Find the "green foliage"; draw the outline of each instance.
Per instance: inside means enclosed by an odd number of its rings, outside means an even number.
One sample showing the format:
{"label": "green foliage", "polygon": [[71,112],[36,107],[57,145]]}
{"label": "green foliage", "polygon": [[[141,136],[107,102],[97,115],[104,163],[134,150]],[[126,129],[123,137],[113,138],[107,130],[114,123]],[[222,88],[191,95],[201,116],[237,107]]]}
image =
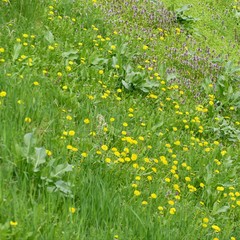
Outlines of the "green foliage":
{"label": "green foliage", "polygon": [[192,32],[194,29],[195,31],[197,30],[193,28],[194,23],[200,19],[198,19],[193,17],[186,14],[186,12],[192,7],[190,6],[192,5],[188,4],[186,5],[185,5],[180,8],[174,9],[174,5],[170,8],[172,12],[173,11],[176,18],[176,21],[185,29],[189,32]]}
{"label": "green foliage", "polygon": [[104,0],[12,1],[2,0],[0,6],[0,151],[0,239],[58,239],[115,240],[120,239],[143,240],[216,239],[235,239],[239,236],[240,210],[240,162],[240,115],[238,34],[235,13],[239,11],[238,2],[220,1],[194,1],[180,0],[149,1],[139,0],[108,1]]}
{"label": "green foliage", "polygon": [[24,135],[24,147],[16,146],[22,157],[24,162],[26,161],[31,167],[28,173],[27,172],[28,178],[34,179],[33,183],[34,183],[36,189],[40,187],[40,188],[44,187],[50,192],[59,192],[67,196],[72,196],[71,188],[71,184],[64,180],[65,175],[73,170],[73,166],[67,163],[58,164],[56,159],[47,160],[47,155],[45,147],[35,147],[36,143],[36,140],[33,132]]}
{"label": "green foliage", "polygon": [[146,73],[140,72],[135,72],[130,65],[126,65],[128,66],[124,66],[125,74],[125,75],[121,77],[123,78],[122,83],[125,88],[129,90],[137,89],[142,91],[144,92],[148,92],[153,89],[159,86],[159,83],[155,81],[153,81],[147,80],[147,76]]}

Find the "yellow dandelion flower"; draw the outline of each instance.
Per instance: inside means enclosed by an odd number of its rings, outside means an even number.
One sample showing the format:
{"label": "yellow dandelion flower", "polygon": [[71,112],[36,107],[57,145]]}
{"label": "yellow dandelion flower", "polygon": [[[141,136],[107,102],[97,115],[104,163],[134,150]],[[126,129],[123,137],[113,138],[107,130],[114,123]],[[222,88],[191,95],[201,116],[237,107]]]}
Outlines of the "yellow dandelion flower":
{"label": "yellow dandelion flower", "polygon": [[147,176],[148,181],[152,181],[153,177],[151,176]]}
{"label": "yellow dandelion flower", "polygon": [[1,91],[0,93],[0,97],[6,97],[7,93],[5,91]]}
{"label": "yellow dandelion flower", "polygon": [[22,38],[28,38],[29,36],[29,35],[25,33],[21,35],[24,37]]}
{"label": "yellow dandelion flower", "polygon": [[170,208],[169,212],[172,216],[173,215],[176,213],[176,209],[174,208]]}
{"label": "yellow dandelion flower", "polygon": [[221,228],[220,227],[216,225],[212,225],[212,229],[217,233],[221,231]]}
{"label": "yellow dandelion flower", "polygon": [[135,196],[140,196],[141,194],[142,193],[138,190],[135,190],[134,193]]}
{"label": "yellow dandelion flower", "polygon": [[73,146],[71,145],[67,145],[67,149],[70,150],[74,149],[73,148]]}
{"label": "yellow dandelion flower", "polygon": [[185,177],[185,181],[188,182],[192,181],[191,180],[191,178],[189,177]]}
{"label": "yellow dandelion flower", "polygon": [[70,121],[72,120],[72,117],[69,115],[68,116],[67,114],[66,119]]}
{"label": "yellow dandelion flower", "polygon": [[113,50],[117,49],[116,48],[116,46],[115,45],[111,45],[110,49],[111,48]]}
{"label": "yellow dandelion flower", "polygon": [[147,50],[148,48],[148,46],[147,45],[143,45],[142,49],[143,47],[143,50]]}
{"label": "yellow dandelion flower", "polygon": [[220,186],[219,185],[216,189],[216,190],[222,192],[220,191],[224,191],[224,187]]}
{"label": "yellow dandelion flower", "polygon": [[84,118],[84,123],[87,124],[91,123],[90,122],[90,121],[87,117],[85,120]]}
{"label": "yellow dandelion flower", "polygon": [[132,153],[131,158],[132,161],[136,161],[138,157],[137,154],[133,154]]}
{"label": "yellow dandelion flower", "polygon": [[105,161],[107,163],[111,163],[111,158],[106,158]]}
{"label": "yellow dandelion flower", "polygon": [[40,85],[39,82],[35,81],[33,83],[34,86],[39,86]]}
{"label": "yellow dandelion flower", "polygon": [[75,135],[75,131],[74,130],[70,130],[68,133],[69,136],[74,136]]}
{"label": "yellow dandelion flower", "polygon": [[226,150],[222,150],[221,153],[222,156],[226,155],[227,151]]}
{"label": "yellow dandelion flower", "polygon": [[30,119],[32,118],[26,117],[24,121],[27,123],[31,123],[32,120]]}
{"label": "yellow dandelion flower", "polygon": [[71,150],[74,152],[77,152],[78,150],[78,148],[74,147],[73,146]]}
{"label": "yellow dandelion flower", "polygon": [[170,178],[165,178],[165,182],[169,182],[167,183],[171,182],[171,179]]}
{"label": "yellow dandelion flower", "polygon": [[46,153],[48,156],[52,156],[52,152],[50,150],[46,149]]}
{"label": "yellow dandelion flower", "polygon": [[157,194],[156,193],[152,193],[150,196],[150,198],[155,199],[157,198]]}
{"label": "yellow dandelion flower", "polygon": [[161,211],[165,210],[164,209],[162,206],[158,206],[158,210]]}
{"label": "yellow dandelion flower", "polygon": [[204,217],[202,221],[205,223],[208,223],[209,221],[209,219],[205,217],[205,219]]}
{"label": "yellow dandelion flower", "polygon": [[81,156],[85,158],[89,155],[85,152],[83,152],[82,154],[81,152]]}
{"label": "yellow dandelion flower", "polygon": [[102,145],[101,148],[103,151],[107,151],[108,150],[108,146],[106,145]]}
{"label": "yellow dandelion flower", "polygon": [[181,142],[178,140],[173,143],[178,146],[181,145]]}
{"label": "yellow dandelion flower", "polygon": [[18,222],[16,221],[10,221],[10,225],[14,227],[16,227],[18,224]]}
{"label": "yellow dandelion flower", "polygon": [[75,213],[76,212],[76,208],[72,207],[70,207],[69,210],[71,213]]}
{"label": "yellow dandelion flower", "polygon": [[66,71],[70,72],[72,70],[71,66],[66,66]]}

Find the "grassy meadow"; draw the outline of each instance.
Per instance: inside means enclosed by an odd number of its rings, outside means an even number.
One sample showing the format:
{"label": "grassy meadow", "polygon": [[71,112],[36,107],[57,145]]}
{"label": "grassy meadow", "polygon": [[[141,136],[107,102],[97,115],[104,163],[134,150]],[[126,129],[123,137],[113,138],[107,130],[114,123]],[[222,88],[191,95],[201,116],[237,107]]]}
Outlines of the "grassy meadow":
{"label": "grassy meadow", "polygon": [[240,0],[234,0],[161,0],[77,0],[0,0],[0,240],[177,240],[240,240],[240,33]]}

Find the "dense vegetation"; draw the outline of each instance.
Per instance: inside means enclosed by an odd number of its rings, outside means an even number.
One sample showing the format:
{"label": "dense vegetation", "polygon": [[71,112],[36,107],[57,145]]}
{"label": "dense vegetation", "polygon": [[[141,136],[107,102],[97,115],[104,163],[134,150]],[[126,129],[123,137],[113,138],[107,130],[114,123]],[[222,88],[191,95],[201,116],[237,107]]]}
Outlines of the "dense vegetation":
{"label": "dense vegetation", "polygon": [[0,0],[0,214],[0,240],[18,239],[145,240],[182,240],[186,239],[227,240],[238,240],[240,235],[240,55],[239,0],[191,0],[124,0],[120,1],[88,0]]}

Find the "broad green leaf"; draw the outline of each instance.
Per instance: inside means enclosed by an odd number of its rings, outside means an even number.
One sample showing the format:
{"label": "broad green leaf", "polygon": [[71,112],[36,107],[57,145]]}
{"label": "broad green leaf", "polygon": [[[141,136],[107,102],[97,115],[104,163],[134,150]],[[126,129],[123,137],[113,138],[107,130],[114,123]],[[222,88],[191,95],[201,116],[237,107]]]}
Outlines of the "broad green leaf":
{"label": "broad green leaf", "polygon": [[66,194],[71,194],[71,184],[62,180],[58,180],[60,181],[55,182],[55,185],[58,190]]}
{"label": "broad green leaf", "polygon": [[128,43],[124,43],[120,48],[120,54],[124,54],[123,55],[126,53],[127,49],[127,47]]}
{"label": "broad green leaf", "polygon": [[77,56],[78,50],[70,49],[72,50],[66,51],[68,52],[63,52],[62,55],[63,58],[69,58],[70,55],[74,55],[70,57],[76,56],[76,58],[78,58],[78,54]]}
{"label": "broad green leaf", "polygon": [[114,56],[112,58],[112,67],[116,67],[114,66],[118,63],[118,59]]}
{"label": "broad green leaf", "polygon": [[34,162],[34,170],[35,172],[39,171],[38,166],[46,162],[46,152],[45,148],[41,147],[42,148],[35,148],[35,157],[33,158]]}
{"label": "broad green leaf", "polygon": [[235,15],[235,16],[237,19],[240,18],[240,12],[236,12]]}
{"label": "broad green leaf", "polygon": [[143,87],[151,89],[159,86],[159,83],[155,81],[146,80],[146,82],[142,84],[142,88]]}
{"label": "broad green leaf", "polygon": [[18,57],[20,53],[22,46],[20,43],[16,43],[14,46],[12,58],[13,61],[15,61]]}
{"label": "broad green leaf", "polygon": [[72,165],[68,164],[69,163],[65,163],[63,164],[57,165],[53,172],[51,172],[51,177],[61,177],[64,173],[72,171],[73,168]]}
{"label": "broad green leaf", "polygon": [[47,32],[46,30],[44,37],[50,44],[54,43],[54,37],[51,31],[49,29]]}
{"label": "broad green leaf", "polygon": [[132,86],[131,83],[129,83],[124,80],[122,80],[122,84],[126,89],[131,90],[132,90]]}
{"label": "broad green leaf", "polygon": [[108,59],[102,58],[98,58],[98,57],[94,59],[91,63],[93,65],[103,65],[108,63]]}
{"label": "broad green leaf", "polygon": [[222,213],[224,213],[228,211],[230,207],[229,206],[225,206],[219,207],[219,204],[214,203],[212,214],[215,215]]}
{"label": "broad green leaf", "polygon": [[176,13],[178,13],[182,14],[190,9],[190,4],[187,4],[183,6],[182,7],[175,10]]}
{"label": "broad green leaf", "polygon": [[158,123],[152,127],[152,131],[155,131],[159,128],[163,126],[164,122],[162,121]]}
{"label": "broad green leaf", "polygon": [[28,133],[24,135],[24,144],[25,144],[27,148],[29,148],[33,145],[34,141],[34,134],[32,133]]}
{"label": "broad green leaf", "polygon": [[56,187],[52,186],[48,186],[50,187],[47,187],[47,191],[51,193],[55,191],[56,191]]}
{"label": "broad green leaf", "polygon": [[145,87],[140,87],[139,89],[144,92],[147,93],[149,93],[150,89]]}
{"label": "broad green leaf", "polygon": [[122,68],[126,71],[127,74],[131,72],[132,72],[132,68],[130,64],[126,65]]}
{"label": "broad green leaf", "polygon": [[176,78],[178,76],[174,73],[170,73],[172,74],[168,74],[166,78],[166,80],[167,82]]}

